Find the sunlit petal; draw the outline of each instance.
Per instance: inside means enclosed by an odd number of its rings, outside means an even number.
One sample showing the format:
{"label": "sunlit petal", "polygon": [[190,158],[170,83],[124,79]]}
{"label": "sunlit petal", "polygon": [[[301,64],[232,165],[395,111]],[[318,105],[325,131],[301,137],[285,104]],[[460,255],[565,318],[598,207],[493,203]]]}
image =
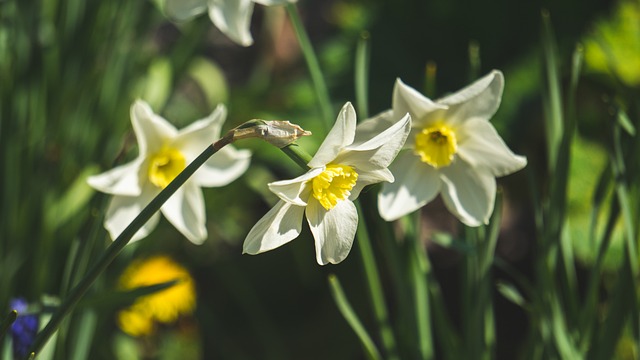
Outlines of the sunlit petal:
{"label": "sunlit petal", "polygon": [[[137,196],[114,196],[110,202],[105,217],[105,221],[104,225],[114,241],[122,232],[139,214],[146,205],[157,195],[158,191],[153,186],[145,186],[142,190],[141,194]],[[157,225],[159,218],[159,214],[154,214],[147,223],[142,226],[136,233],[131,240],[133,242],[141,239],[147,236]]]}
{"label": "sunlit petal", "polygon": [[269,189],[283,200],[289,203],[300,206],[307,206],[307,201],[310,195],[310,190],[308,185],[307,187],[307,182],[323,172],[325,167],[318,168],[312,169],[306,173],[296,178],[289,180],[285,180],[274,182],[269,184]]}
{"label": "sunlit petal", "polygon": [[399,79],[397,78],[393,93],[393,112],[395,117],[399,118],[408,113],[411,115],[414,127],[419,127],[423,126],[425,121],[429,121],[433,117],[437,117],[436,115],[444,112],[448,107],[447,105],[434,102],[417,91],[404,83]]}
{"label": "sunlit petal", "polygon": [[378,196],[378,209],[381,217],[388,221],[393,221],[420,208],[436,197],[440,190],[441,184],[437,170],[434,168],[421,162],[419,157],[408,151],[400,154],[396,160],[389,168],[395,177],[394,183],[384,183],[381,191]]}
{"label": "sunlit petal", "polygon": [[189,240],[195,244],[202,244],[207,237],[207,231],[205,225],[206,220],[204,199],[201,189],[192,182],[188,181],[174,193],[160,209],[169,222]]}
{"label": "sunlit petal", "polygon": [[207,0],[165,0],[164,7],[165,12],[169,18],[178,21],[182,21],[187,20],[193,17],[205,12],[207,9]]}
{"label": "sunlit petal", "polygon": [[494,176],[487,170],[483,168],[474,168],[470,166],[463,161],[455,161],[449,166],[440,170],[442,182],[442,197],[446,206],[460,221],[469,226],[479,226],[482,224],[487,224],[493,211],[496,192],[496,182]]}
{"label": "sunlit petal", "polygon": [[343,148],[353,143],[356,127],[356,116],[355,111],[351,103],[347,102],[341,110],[333,127],[328,134],[315,155],[309,163],[309,167],[314,168],[323,166],[334,160]]}
{"label": "sunlit petal", "polygon": [[328,211],[324,209],[316,199],[310,200],[306,210],[308,223],[315,239],[316,255],[318,264],[323,265],[330,263],[337,264],[344,260],[348,255],[351,249],[354,239],[358,222],[358,218],[357,211],[354,204],[350,201],[341,201],[335,207]]}
{"label": "sunlit petal", "polygon": [[446,122],[453,125],[457,124],[461,124],[469,120],[477,118],[487,120],[493,116],[499,107],[504,86],[504,77],[500,71],[495,70],[487,75],[461,90],[451,95],[445,97],[437,101],[438,103],[448,105],[449,109],[446,115]]}
{"label": "sunlit petal", "polygon": [[249,46],[254,42],[250,32],[250,25],[254,4],[251,0],[236,0],[232,1],[224,0],[209,0],[209,14],[210,18],[217,28],[238,44],[245,46]]}
{"label": "sunlit petal", "polygon": [[193,181],[200,186],[205,187],[219,187],[227,185],[238,178],[246,172],[250,164],[251,154],[250,150],[240,150],[228,145],[220,150],[204,163],[193,175]]}
{"label": "sunlit petal", "polygon": [[489,122],[479,119],[468,121],[458,132],[460,146],[458,152],[459,156],[472,166],[483,167],[487,169],[496,177],[504,176],[526,167],[527,161],[525,157],[514,154],[507,146],[494,128]]}
{"label": "sunlit petal", "polygon": [[367,172],[360,173],[356,185],[351,189],[349,199],[353,201],[358,197],[363,188],[369,185],[376,184],[382,182],[394,182],[394,177],[390,170],[386,168]]}
{"label": "sunlit petal", "polygon": [[333,162],[337,163],[351,165],[355,166],[364,171],[369,171],[381,169],[388,167],[402,148],[409,133],[411,128],[411,117],[406,113],[405,116],[396,123],[374,137],[366,141],[353,145],[348,146]]}
{"label": "sunlit petal", "polygon": [[132,106],[130,112],[132,123],[138,144],[139,153],[143,155],[157,152],[164,145],[176,136],[177,132],[176,128],[163,118],[155,114],[146,102],[138,99]]}
{"label": "sunlit petal", "polygon": [[298,237],[301,231],[302,219],[305,209],[304,207],[292,205],[283,201],[279,201],[265,216],[256,223],[247,236],[244,242],[243,249],[243,253],[253,254],[257,254],[271,250],[281,246]]}
{"label": "sunlit petal", "polygon": [[180,130],[172,141],[171,146],[181,149],[185,157],[189,162],[196,158],[205,148],[219,139],[221,129],[226,117],[227,111],[225,105],[218,105],[214,111],[207,117],[203,119],[194,122],[188,126]]}
{"label": "sunlit petal", "polygon": [[139,156],[136,160],[120,166],[116,167],[101,174],[89,177],[87,180],[88,184],[97,190],[106,193],[114,195],[133,196],[138,196],[141,192],[141,182],[139,176],[140,167],[144,164],[144,159]]}

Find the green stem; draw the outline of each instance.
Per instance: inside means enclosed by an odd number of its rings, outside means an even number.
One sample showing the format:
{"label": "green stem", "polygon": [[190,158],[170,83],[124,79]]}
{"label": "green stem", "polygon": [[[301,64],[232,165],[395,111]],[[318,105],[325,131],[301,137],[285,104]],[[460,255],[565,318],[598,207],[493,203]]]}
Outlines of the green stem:
{"label": "green stem", "polygon": [[356,232],[357,242],[363,265],[372,304],[381,339],[388,359],[398,359],[396,340],[391,327],[388,314],[379,273],[375,261],[369,235],[367,230],[364,216],[359,202],[355,201],[359,219],[357,233]]}
{"label": "green stem", "polygon": [[369,60],[369,32],[363,31],[358,42],[356,50],[355,73],[356,101],[359,118],[363,119],[368,118],[368,97],[367,99]]}
{"label": "green stem", "polygon": [[95,264],[74,288],[52,317],[46,326],[37,336],[31,348],[30,353],[37,354],[56,331],[66,316],[70,314],[87,291],[98,277],[111,263],[128,243],[134,235],[160,208],[193,173],[207,160],[220,149],[233,141],[233,131],[230,131],[227,135],[208,147],[191,163],[165,188],[156,196],[110,245]]}
{"label": "green stem", "polygon": [[324,125],[327,130],[331,128],[333,116],[333,112],[329,94],[320,66],[306,31],[300,18],[296,5],[292,4],[287,4],[286,9],[297,37],[301,50],[304,56],[309,70],[318,100]]}
{"label": "green stem", "polygon": [[414,237],[410,237],[409,252],[411,273],[413,288],[415,316],[418,339],[418,348],[421,359],[433,359],[433,347],[431,329],[431,317],[426,276],[429,264],[422,246],[421,239],[421,216],[422,212],[419,210],[414,213],[416,218],[415,223]]}
{"label": "green stem", "polygon": [[366,352],[369,359],[376,360],[381,360],[382,358],[373,341],[360,321],[348,300],[337,277],[332,273],[328,278],[333,298],[334,298],[335,302],[343,316],[352,328],[360,340]]}

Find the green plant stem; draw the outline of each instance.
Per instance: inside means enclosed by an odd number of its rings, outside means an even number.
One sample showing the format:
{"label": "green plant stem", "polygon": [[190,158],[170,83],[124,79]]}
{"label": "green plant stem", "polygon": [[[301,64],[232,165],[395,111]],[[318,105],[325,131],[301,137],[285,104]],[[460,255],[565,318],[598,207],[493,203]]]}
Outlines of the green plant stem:
{"label": "green plant stem", "polygon": [[358,42],[356,50],[355,71],[355,86],[356,104],[359,117],[363,119],[368,118],[368,99],[367,94],[368,84],[369,76],[368,78],[369,62],[369,32],[363,31]]}
{"label": "green plant stem", "polygon": [[333,113],[330,97],[328,91],[318,60],[314,51],[307,33],[303,25],[299,15],[298,10],[295,4],[287,4],[286,9],[295,32],[302,52],[305,58],[308,67],[318,100],[321,112],[323,123],[327,131],[331,128]]}
{"label": "green plant stem", "polygon": [[360,321],[354,311],[346,296],[338,279],[333,273],[328,278],[331,292],[335,302],[343,316],[352,328],[360,340],[366,352],[369,359],[376,360],[381,360],[382,358],[373,341]]}
{"label": "green plant stem", "polygon": [[95,264],[72,290],[45,327],[37,336],[31,348],[29,353],[38,353],[56,331],[66,316],[70,314],[97,278],[106,269],[129,242],[134,235],[185,182],[201,165],[220,149],[233,141],[233,131],[231,131],[215,143],[208,147],[191,163],[165,188],[156,196],[110,245]]}
{"label": "green plant stem", "polygon": [[419,210],[415,212],[415,227],[414,236],[409,239],[409,253],[411,277],[411,282],[413,286],[413,290],[416,327],[418,338],[418,347],[420,359],[429,359],[433,358],[433,344],[431,330],[431,319],[430,308],[427,284],[428,259],[422,246],[421,237],[421,228],[422,212]]}
{"label": "green plant stem", "polygon": [[379,273],[375,261],[369,235],[366,226],[365,220],[359,201],[356,201],[356,205],[359,219],[357,232],[356,235],[358,247],[365,273],[367,283],[380,336],[386,355],[386,359],[398,359],[396,340],[390,324],[387,308],[383,292]]}

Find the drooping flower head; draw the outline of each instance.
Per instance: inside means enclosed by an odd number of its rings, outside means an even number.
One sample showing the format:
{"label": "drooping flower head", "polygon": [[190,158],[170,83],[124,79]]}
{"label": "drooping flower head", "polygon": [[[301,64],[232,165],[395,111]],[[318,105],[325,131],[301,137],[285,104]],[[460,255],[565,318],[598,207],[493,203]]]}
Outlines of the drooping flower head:
{"label": "drooping flower head", "polygon": [[140,287],[165,283],[174,280],[179,280],[176,284],[152,294],[139,297],[131,307],[118,312],[118,323],[121,329],[126,333],[133,336],[140,336],[149,335],[154,332],[156,323],[170,324],[176,321],[179,317],[192,314],[196,304],[196,298],[194,282],[189,272],[183,267],[167,256],[155,256],[150,258],[133,262],[125,271],[120,279],[120,287],[125,290],[134,289]]}
{"label": "drooping flower head", "polygon": [[406,114],[395,124],[370,137],[361,137],[356,131],[356,114],[351,104],[347,103],[342,109],[334,125],[317,152],[308,165],[310,169],[307,173],[294,179],[274,182],[269,184],[269,189],[281,199],[250,231],[244,243],[244,253],[257,254],[276,248],[298,237],[301,230],[302,220],[304,213],[315,240],[316,257],[318,264],[338,263],[345,259],[351,248],[354,239],[358,221],[356,208],[352,201],[356,199],[365,186],[384,181],[394,181],[393,175],[387,168],[402,147],[410,130],[411,118]]}
{"label": "drooping flower head", "polygon": [[179,21],[187,20],[204,12],[207,11],[212,22],[219,30],[235,42],[243,46],[248,46],[253,44],[253,39],[250,32],[250,24],[253,11],[254,3],[270,6],[283,5],[287,3],[294,3],[298,0],[165,0],[165,11],[169,17]]}
{"label": "drooping flower head", "polygon": [[[209,117],[195,122],[180,131],[164,119],[153,112],[147,103],[138,99],[131,107],[131,120],[138,144],[139,154],[135,160],[88,179],[89,184],[97,190],[114,195],[108,208],[105,219],[105,226],[114,240],[152,199],[163,189],[193,160],[208,146],[219,138],[226,115],[226,108],[220,104]],[[173,194],[161,208],[163,214],[182,234],[195,244],[201,244],[207,237],[204,199],[200,187],[217,187],[227,185],[245,172],[249,165],[250,153],[246,150],[238,150],[230,146],[226,146],[216,153],[199,168],[189,180]],[[158,223],[159,214],[155,214],[133,237],[132,241],[138,240],[148,235]]]}
{"label": "drooping flower head", "polygon": [[10,309],[17,311],[18,315],[16,319],[12,324],[10,328],[13,354],[14,358],[25,358],[29,352],[29,349],[35,339],[39,325],[39,319],[38,315],[28,312],[28,304],[26,300],[22,298],[15,298],[10,301]]}
{"label": "drooping flower head", "polygon": [[399,114],[409,113],[412,118],[412,129],[406,143],[408,150],[400,154],[390,168],[397,181],[391,184],[384,184],[378,200],[380,215],[386,220],[391,221],[419,209],[440,194],[447,208],[467,226],[478,226],[488,222],[493,210],[496,191],[495,177],[507,175],[523,168],[526,164],[526,158],[514,154],[506,145],[489,121],[499,107],[504,84],[503,74],[496,70],[461,90],[434,102],[397,79],[393,96],[393,109],[378,116],[374,121],[390,121]]}

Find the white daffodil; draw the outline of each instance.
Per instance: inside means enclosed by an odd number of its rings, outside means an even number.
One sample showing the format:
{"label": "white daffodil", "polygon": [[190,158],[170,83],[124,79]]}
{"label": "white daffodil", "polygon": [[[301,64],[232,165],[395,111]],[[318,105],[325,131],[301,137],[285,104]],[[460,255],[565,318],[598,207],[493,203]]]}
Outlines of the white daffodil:
{"label": "white daffodil", "polygon": [[506,145],[489,121],[499,107],[504,84],[503,73],[495,70],[463,89],[434,102],[424,96],[398,79],[393,93],[393,109],[378,116],[388,121],[399,114],[409,113],[412,118],[412,129],[406,143],[407,150],[400,154],[390,168],[397,180],[392,184],[384,184],[378,198],[379,214],[388,222],[421,208],[440,193],[447,208],[468,226],[478,226],[488,222],[493,210],[496,191],[496,177],[507,175],[523,168],[527,162],[525,157],[515,155]]}
{"label": "white daffodil", "polygon": [[247,46],[252,45],[253,41],[250,31],[250,23],[253,11],[254,3],[258,3],[267,6],[283,5],[287,3],[293,3],[298,0],[166,0],[165,5],[165,11],[169,17],[179,21],[187,20],[204,12],[207,11],[211,20],[216,27],[235,42],[243,46]]}
{"label": "white daffodil", "polygon": [[[226,116],[226,108],[220,104],[209,117],[195,122],[179,131],[163,118],[153,113],[148,104],[138,99],[132,106],[130,114],[139,149],[139,155],[135,160],[88,179],[89,184],[97,190],[114,195],[107,210],[104,225],[114,240],[152,199],[164,188],[193,160],[208,146],[220,136],[221,128]],[[161,212],[182,234],[195,244],[201,244],[207,237],[204,199],[200,187],[217,187],[227,185],[246,171],[250,161],[250,152],[246,150],[237,150],[230,146],[226,146],[216,153],[187,180],[167,201],[161,208]],[[138,240],[148,235],[158,223],[159,214],[155,214],[134,236],[132,240]]]}
{"label": "white daffodil", "polygon": [[356,133],[356,114],[351,104],[347,103],[340,112],[336,122],[317,152],[308,165],[311,169],[305,174],[294,179],[270,183],[269,187],[281,200],[251,229],[244,243],[243,253],[256,254],[276,248],[298,237],[301,231],[302,219],[304,212],[315,240],[316,256],[318,264],[338,263],[345,259],[351,248],[356,232],[358,221],[356,208],[352,201],[356,199],[364,186],[384,181],[394,181],[393,175],[387,168],[402,147],[409,133],[411,121],[409,116],[405,115],[396,123],[370,138],[363,138]]}

